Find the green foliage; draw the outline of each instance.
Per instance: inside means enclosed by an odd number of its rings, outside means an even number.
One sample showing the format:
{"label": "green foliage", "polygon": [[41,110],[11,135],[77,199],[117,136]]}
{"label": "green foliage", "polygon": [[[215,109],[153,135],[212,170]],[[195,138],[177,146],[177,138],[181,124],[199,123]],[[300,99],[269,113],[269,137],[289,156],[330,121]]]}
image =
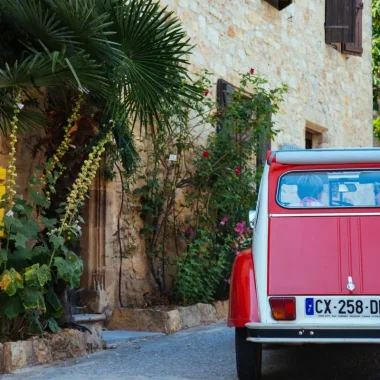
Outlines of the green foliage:
{"label": "green foliage", "polygon": [[380,139],[380,118],[377,118],[373,120],[374,135],[379,141]]}
{"label": "green foliage", "polygon": [[31,267],[25,268],[25,275],[24,273],[25,284],[29,287],[44,287],[44,286],[47,282],[51,281],[51,275],[50,268],[45,264],[41,265],[37,263],[38,264],[33,264]]}
{"label": "green foliage", "polygon": [[[380,93],[380,0],[373,0],[372,3],[372,59],[373,81],[373,109],[378,112],[379,111]],[[377,116],[373,121],[374,136],[380,141],[380,119],[377,114]]]}
{"label": "green foliage", "polygon": [[45,322],[47,322],[47,326],[51,332],[56,333],[60,332],[61,330],[56,321],[54,318],[50,318]]}
{"label": "green foliage", "polygon": [[[224,96],[228,98],[227,105],[223,108],[214,102],[207,94],[202,101],[195,101],[186,106],[176,103],[165,109],[164,119],[169,121],[171,133],[159,128],[157,133],[144,141],[148,159],[140,177],[145,183],[135,190],[135,195],[139,197],[142,205],[141,216],[144,222],[143,232],[147,240],[147,253],[153,275],[161,292],[165,294],[167,266],[177,265],[177,276],[175,288],[177,299],[185,303],[210,301],[218,293],[219,298],[226,296],[232,263],[237,253],[251,244],[248,211],[255,208],[257,197],[257,190],[262,171],[259,161],[255,164],[254,158],[262,155],[266,145],[277,133],[272,116],[278,112],[280,104],[287,89],[285,85],[271,90],[267,80],[261,76],[249,73],[242,75],[239,87]],[[200,78],[198,86],[208,90],[212,85],[207,76]],[[176,256],[173,260],[168,254],[169,239],[173,239]],[[169,156],[175,154],[175,161],[170,161]]]}
{"label": "green foliage", "polygon": [[9,269],[11,270],[6,270],[1,274],[0,279],[0,289],[2,289],[9,296],[14,296],[16,293],[18,289],[20,289],[24,288],[23,279],[21,275],[13,268]]}
{"label": "green foliage", "polygon": [[187,305],[199,302],[207,303],[213,300],[215,294],[215,290],[219,284],[228,266],[229,261],[228,257],[231,253],[231,247],[227,244],[231,241],[228,239],[223,239],[222,244],[215,243],[218,239],[216,231],[205,230],[199,229],[196,238],[189,243],[187,250],[178,257],[176,263],[178,270],[177,275],[176,290],[185,305]]}
{"label": "green foliage", "polygon": [[27,0],[23,1],[3,0],[0,9],[0,21],[2,34],[0,64],[0,126],[5,132],[11,123],[12,103],[7,96],[17,89],[21,89],[31,100],[27,111],[20,116],[20,125],[25,127],[29,124],[36,126],[41,125],[41,114],[35,111],[38,104],[35,94],[35,89],[41,87],[70,89],[71,91],[89,93],[93,103],[105,110],[104,121],[114,117],[122,112],[125,120],[134,124],[138,117],[146,127],[149,121],[156,119],[162,106],[171,103],[179,97],[185,99],[199,96],[199,90],[191,84],[184,86],[183,81],[187,76],[188,57],[191,47],[179,22],[168,9],[153,0],[89,0],[85,2],[78,0]]}
{"label": "green foliage", "polygon": [[54,265],[57,269],[57,276],[66,282],[67,282],[69,288],[71,289],[79,286],[81,276],[83,268],[83,264],[81,260],[73,252],[69,252],[66,258],[60,257],[54,257]]}
{"label": "green foliage", "polygon": [[40,289],[36,287],[25,287],[25,288],[21,294],[24,308],[27,312],[30,308],[32,310],[36,310],[44,312],[46,311],[46,308],[44,298],[42,293]]}
{"label": "green foliage", "polygon": [[[0,30],[2,37],[0,44],[0,129],[5,135],[9,133],[11,150],[8,171],[7,193],[1,205],[5,213],[0,252],[0,296],[6,300],[3,326],[10,325],[17,332],[40,333],[46,326],[52,331],[58,331],[54,319],[62,315],[62,306],[53,290],[58,280],[70,288],[78,287],[83,269],[82,261],[73,251],[72,241],[81,237],[79,209],[83,206],[87,190],[98,169],[103,152],[107,148],[106,171],[109,178],[113,178],[115,163],[122,161],[127,178],[132,177],[139,157],[133,139],[133,127],[137,124],[146,131],[155,124],[165,131],[168,126],[165,109],[175,102],[184,106],[189,101],[199,101],[201,90],[187,79],[188,56],[191,47],[178,20],[155,0],[27,0],[23,1],[3,0],[0,7]],[[17,195],[15,155],[18,129],[30,126],[37,127],[47,125],[44,113],[48,111],[50,132],[57,130],[52,139],[52,147],[60,135],[60,126],[64,128],[63,139],[56,152],[43,166],[38,168],[31,178],[27,200]],[[59,187],[57,180],[63,178],[67,162],[61,158],[67,153],[73,137],[69,129],[78,127],[79,119],[92,130],[92,140],[87,139],[74,153],[84,159],[84,165],[78,164],[80,172],[71,172],[69,177],[75,177],[74,183]],[[47,88],[49,109],[40,109],[41,88]],[[72,111],[70,118],[59,117]],[[66,189],[72,185],[71,192],[66,196]],[[60,115],[54,120],[53,113]],[[79,100],[74,103],[79,92]]]}
{"label": "green foliage", "polygon": [[[380,0],[373,0],[372,3],[372,58],[373,80],[373,106],[375,110],[379,111],[380,87]],[[378,134],[378,126],[375,124],[375,128]]]}

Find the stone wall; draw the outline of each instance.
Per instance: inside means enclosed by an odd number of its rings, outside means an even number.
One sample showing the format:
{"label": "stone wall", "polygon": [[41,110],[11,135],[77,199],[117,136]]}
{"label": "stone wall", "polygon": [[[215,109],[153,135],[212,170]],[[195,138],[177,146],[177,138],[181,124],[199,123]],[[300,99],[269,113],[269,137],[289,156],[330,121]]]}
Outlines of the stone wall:
{"label": "stone wall", "polygon": [[[262,0],[162,0],[162,4],[166,5],[178,15],[192,43],[196,45],[190,58],[192,72],[200,73],[206,68],[214,73],[213,82],[220,78],[235,85],[239,84],[239,74],[254,68],[256,72],[267,77],[273,88],[284,82],[288,84],[289,90],[279,112],[275,117],[280,132],[272,144],[272,148],[281,148],[285,143],[304,148],[306,131],[311,132],[312,147],[372,146],[371,9],[371,3],[364,0],[363,23],[363,57],[344,55],[331,46],[325,44],[324,29],[325,0],[295,0],[292,5],[280,12]],[[84,237],[84,247],[85,273],[82,286],[93,289],[96,307],[91,311],[100,312],[106,307],[120,307],[119,290],[120,246],[117,232],[121,198],[120,180],[107,184],[98,181],[93,186]],[[144,305],[144,293],[155,291],[145,252],[145,242],[138,232],[142,224],[138,216],[139,210],[137,205],[127,216],[134,225],[132,234],[123,234],[122,243],[128,253],[122,260],[122,273],[121,290],[123,306]],[[215,85],[207,96],[216,97]]]}
{"label": "stone wall", "polygon": [[[94,182],[90,191],[90,199],[84,214],[86,224],[83,229],[83,236],[81,242],[81,256],[84,261],[84,273],[81,284],[86,290],[81,296],[81,302],[88,307],[88,312],[100,313],[109,307],[125,307],[135,305],[143,306],[144,302],[144,294],[154,292],[154,281],[150,273],[149,266],[145,253],[145,242],[139,231],[144,225],[139,217],[140,205],[136,204],[131,209],[121,208],[122,192],[122,186],[119,176],[112,182],[106,183],[98,177]],[[124,205],[132,203],[125,193]],[[120,262],[122,266],[120,281]],[[121,303],[119,294],[121,288]],[[117,233],[120,228],[120,237]],[[119,256],[122,251],[122,260]]]}
{"label": "stone wall", "polygon": [[0,344],[0,374],[5,373],[11,373],[19,369],[30,366],[49,363],[53,361],[61,360],[83,355],[103,349],[102,328],[91,328],[92,334],[85,333],[75,330],[66,329],[56,334],[45,333],[41,336],[36,336],[24,341],[17,341]]}
{"label": "stone wall", "polygon": [[[280,113],[276,116],[277,126],[283,130],[274,141],[274,149],[287,142],[304,148],[305,128],[324,133],[316,144],[323,147],[372,146],[372,91],[371,56],[371,1],[364,1],[363,20],[363,56],[359,57],[342,54],[331,46],[325,44],[324,31],[325,0],[297,0],[280,12],[263,0],[236,0],[232,1],[218,0],[163,0],[162,2],[177,14],[192,42],[196,46],[190,59],[193,71],[198,72],[207,69],[215,73],[215,79],[222,78],[235,85],[239,83],[239,74],[253,68],[259,73],[266,75],[272,86],[277,86],[283,81],[290,86]],[[209,95],[215,97],[215,87]]]}
{"label": "stone wall", "polygon": [[212,304],[206,304],[198,303],[193,306],[172,308],[168,310],[158,308],[144,309],[127,309],[129,308],[114,309],[108,319],[107,326],[110,330],[127,330],[140,331],[161,332],[167,334],[171,334],[181,330],[205,324],[209,324],[226,320],[228,315],[228,301],[218,301]]}

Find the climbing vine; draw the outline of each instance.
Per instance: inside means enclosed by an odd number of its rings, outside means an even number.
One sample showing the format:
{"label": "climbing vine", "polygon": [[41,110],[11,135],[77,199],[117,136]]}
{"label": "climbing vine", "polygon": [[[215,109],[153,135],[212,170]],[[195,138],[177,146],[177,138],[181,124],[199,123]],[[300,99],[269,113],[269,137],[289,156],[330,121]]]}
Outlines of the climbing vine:
{"label": "climbing vine", "polygon": [[[270,89],[268,81],[252,70],[242,75],[239,86],[224,95],[228,98],[227,106],[221,107],[211,98],[209,90],[212,86],[207,73],[197,83],[205,88],[204,99],[186,107],[173,104],[165,116],[170,120],[171,133],[161,132],[148,139],[145,151],[147,160],[141,168],[144,184],[134,191],[141,197],[142,209],[141,216],[144,222],[143,232],[147,240],[147,254],[153,276],[161,293],[166,296],[174,296],[181,303],[208,302],[216,296],[224,297],[227,291],[232,262],[236,254],[249,245],[250,228],[247,219],[249,210],[255,208],[257,196],[257,186],[261,176],[262,166],[253,158],[262,155],[265,143],[277,134],[273,117],[278,111],[287,86]],[[174,281],[174,294],[170,294],[170,287]]]}

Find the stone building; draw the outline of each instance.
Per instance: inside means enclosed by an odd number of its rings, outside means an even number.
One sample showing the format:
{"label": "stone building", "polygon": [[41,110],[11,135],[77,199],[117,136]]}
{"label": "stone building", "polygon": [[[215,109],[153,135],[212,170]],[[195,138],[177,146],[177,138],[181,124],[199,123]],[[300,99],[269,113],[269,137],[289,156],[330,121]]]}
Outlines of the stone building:
{"label": "stone building", "polygon": [[[196,45],[190,58],[192,72],[202,72],[205,68],[214,73],[213,79],[215,86],[210,91],[210,96],[216,97],[216,85],[238,85],[239,74],[254,68],[256,72],[265,75],[272,86],[279,86],[283,81],[290,87],[280,111],[275,117],[280,132],[272,143],[272,148],[279,149],[288,146],[305,148],[373,146],[372,127],[371,17],[371,0],[338,0],[162,0],[162,5],[166,5],[179,17],[192,43]],[[85,270],[82,286],[91,290],[93,311],[101,311],[107,305],[112,308],[120,306],[120,297],[124,306],[142,303],[144,293],[152,291],[152,284],[145,255],[144,241],[137,232],[134,241],[134,250],[127,258],[119,259],[118,220],[120,205],[120,183],[103,184],[100,180],[93,185],[90,204],[87,211],[89,223],[85,228],[83,251]],[[119,284],[119,272],[123,280]],[[136,232],[140,225],[137,219]],[[123,267],[120,273],[120,261]]]}

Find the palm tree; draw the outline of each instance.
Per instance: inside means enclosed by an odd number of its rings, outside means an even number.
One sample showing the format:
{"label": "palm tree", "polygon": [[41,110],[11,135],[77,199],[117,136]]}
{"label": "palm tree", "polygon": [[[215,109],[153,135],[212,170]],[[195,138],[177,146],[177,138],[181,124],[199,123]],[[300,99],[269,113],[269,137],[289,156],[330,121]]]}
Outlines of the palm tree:
{"label": "palm tree", "polygon": [[[20,123],[24,128],[45,126],[50,134],[50,145],[61,139],[62,123],[70,112],[79,92],[86,93],[86,102],[79,125],[86,131],[78,140],[77,149],[86,147],[94,136],[92,130],[101,131],[104,124],[107,128],[108,120],[118,120],[114,132],[118,155],[127,171],[131,169],[137,156],[134,146],[131,130],[137,123],[149,133],[155,133],[154,125],[163,127],[161,108],[181,98],[183,102],[201,95],[201,90],[189,83],[187,72],[188,58],[191,48],[179,21],[168,10],[152,0],[0,0],[0,92],[0,129],[6,134],[11,120],[14,95],[21,92],[28,110],[20,114]],[[57,184],[57,194],[65,194],[59,190],[71,185],[79,166],[77,153],[67,156],[64,165],[71,169],[71,176],[67,176]],[[42,109],[38,108],[38,101],[43,89],[47,89],[47,106]],[[59,195],[51,207],[53,213],[60,200]]]}
{"label": "palm tree", "polygon": [[165,8],[161,9],[159,5],[152,0],[28,0],[19,1],[0,0],[0,22],[2,34],[0,64],[0,98],[1,104],[0,113],[1,127],[5,128],[9,119],[9,94],[16,89],[21,90],[32,98],[37,88],[62,86],[73,90],[88,89],[94,99],[99,99],[110,117],[115,108],[123,109],[129,120],[133,115],[141,120],[153,119],[158,116],[160,107],[165,103],[170,103],[179,97],[192,97],[198,92],[195,87],[181,84],[187,76],[187,56],[190,50],[190,46],[178,20]]}

